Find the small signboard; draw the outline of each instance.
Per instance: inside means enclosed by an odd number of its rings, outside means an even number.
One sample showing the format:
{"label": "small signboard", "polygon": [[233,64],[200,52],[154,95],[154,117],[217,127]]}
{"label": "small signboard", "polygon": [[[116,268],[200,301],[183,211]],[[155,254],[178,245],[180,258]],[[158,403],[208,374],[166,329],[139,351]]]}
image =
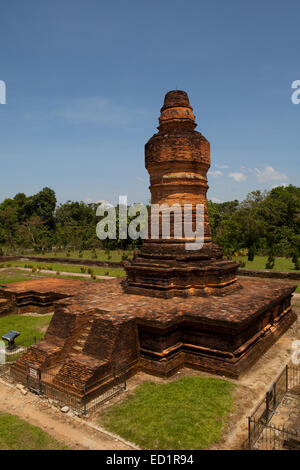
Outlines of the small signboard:
{"label": "small signboard", "polygon": [[29,372],[30,376],[36,379],[38,378],[38,374],[36,369],[30,368],[29,367]]}

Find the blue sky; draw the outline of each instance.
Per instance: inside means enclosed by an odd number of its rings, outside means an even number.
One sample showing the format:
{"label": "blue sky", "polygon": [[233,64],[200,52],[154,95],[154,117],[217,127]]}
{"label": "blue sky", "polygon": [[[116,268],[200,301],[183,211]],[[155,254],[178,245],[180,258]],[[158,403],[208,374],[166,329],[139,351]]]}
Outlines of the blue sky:
{"label": "blue sky", "polygon": [[0,80],[5,81],[7,88],[6,105],[0,104],[0,163],[1,175],[0,200],[20,192],[30,195],[47,185],[55,190],[59,203],[68,200],[117,201],[119,195],[128,195],[129,201],[149,202],[148,175],[144,167],[144,143],[155,133],[160,109],[166,91],[178,88],[188,92],[198,125],[197,129],[210,141],[212,166],[209,175],[209,198],[221,201],[244,198],[247,193],[255,189],[268,189],[281,184],[299,184],[300,128],[300,106],[291,103],[291,83],[300,78],[299,37],[300,2],[294,1],[251,1],[151,0],[105,1],[95,0],[13,0],[1,4],[0,55]]}

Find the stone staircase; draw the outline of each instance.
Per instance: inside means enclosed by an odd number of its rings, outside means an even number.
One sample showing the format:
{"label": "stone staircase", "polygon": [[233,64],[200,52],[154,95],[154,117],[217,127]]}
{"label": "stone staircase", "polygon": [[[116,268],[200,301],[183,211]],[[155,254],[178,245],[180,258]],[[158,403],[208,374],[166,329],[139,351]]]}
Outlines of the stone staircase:
{"label": "stone staircase", "polygon": [[79,354],[82,353],[91,329],[93,321],[93,318],[90,318],[84,327],[82,332],[80,335],[71,347],[69,351],[68,356],[70,358],[75,358],[73,357]]}

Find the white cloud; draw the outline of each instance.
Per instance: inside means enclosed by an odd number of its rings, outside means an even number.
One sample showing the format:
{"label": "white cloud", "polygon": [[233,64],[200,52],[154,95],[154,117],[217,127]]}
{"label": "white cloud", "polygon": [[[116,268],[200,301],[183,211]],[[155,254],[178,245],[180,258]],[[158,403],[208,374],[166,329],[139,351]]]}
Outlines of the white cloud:
{"label": "white cloud", "polygon": [[262,170],[257,169],[259,168],[254,168],[254,171],[257,177],[257,181],[260,182],[267,182],[281,180],[288,180],[288,176],[285,174],[275,170],[272,166],[264,166],[266,167]]}
{"label": "white cloud", "polygon": [[228,165],[221,165],[215,164],[214,166],[217,168],[224,169],[228,169],[229,168]]}
{"label": "white cloud", "polygon": [[246,180],[246,176],[242,173],[230,173],[229,176],[233,178],[235,181],[240,182]]}
{"label": "white cloud", "polygon": [[220,203],[224,202],[224,201],[218,198],[213,197],[212,199],[211,197],[211,201],[215,203]]}
{"label": "white cloud", "polygon": [[216,178],[224,174],[222,173],[224,172],[222,172],[218,170],[214,170],[216,171],[211,171],[210,170],[209,175]]}
{"label": "white cloud", "polygon": [[283,182],[282,183],[273,185],[272,188],[272,189],[279,186],[287,187],[289,185],[287,183]]}

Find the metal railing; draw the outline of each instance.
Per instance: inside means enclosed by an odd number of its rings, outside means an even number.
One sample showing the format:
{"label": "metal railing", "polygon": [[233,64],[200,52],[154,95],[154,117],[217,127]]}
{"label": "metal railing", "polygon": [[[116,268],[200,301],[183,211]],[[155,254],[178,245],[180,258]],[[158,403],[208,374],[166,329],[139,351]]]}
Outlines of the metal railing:
{"label": "metal railing", "polygon": [[285,396],[289,392],[300,392],[300,368],[287,364],[273,383],[267,392],[264,399],[260,401],[252,414],[248,419],[248,443],[249,449],[255,449],[259,444],[259,448],[265,448],[261,445],[267,445],[267,448],[279,448],[280,442],[285,440],[285,436],[289,434],[291,439],[295,439],[297,436],[297,432],[274,426],[269,423],[273,415]]}
{"label": "metal railing", "polygon": [[52,373],[48,370],[42,370],[31,363],[26,363],[26,385],[28,389],[37,394],[46,396],[54,406],[62,407],[67,406],[78,414],[83,415],[94,411],[106,401],[112,398],[126,389],[126,370],[118,370],[114,368],[112,381],[106,391],[101,391],[102,380],[96,380],[85,385],[77,385],[73,393],[67,388],[55,383],[56,374]]}
{"label": "metal railing", "polygon": [[249,423],[255,431],[255,428],[260,430],[257,440],[252,445],[251,449],[258,450],[280,450],[292,448],[296,449],[300,449],[300,433],[295,430],[287,429],[283,426],[281,427],[275,426],[272,424],[267,424],[262,427],[261,423],[254,420],[256,419],[252,419]]}

